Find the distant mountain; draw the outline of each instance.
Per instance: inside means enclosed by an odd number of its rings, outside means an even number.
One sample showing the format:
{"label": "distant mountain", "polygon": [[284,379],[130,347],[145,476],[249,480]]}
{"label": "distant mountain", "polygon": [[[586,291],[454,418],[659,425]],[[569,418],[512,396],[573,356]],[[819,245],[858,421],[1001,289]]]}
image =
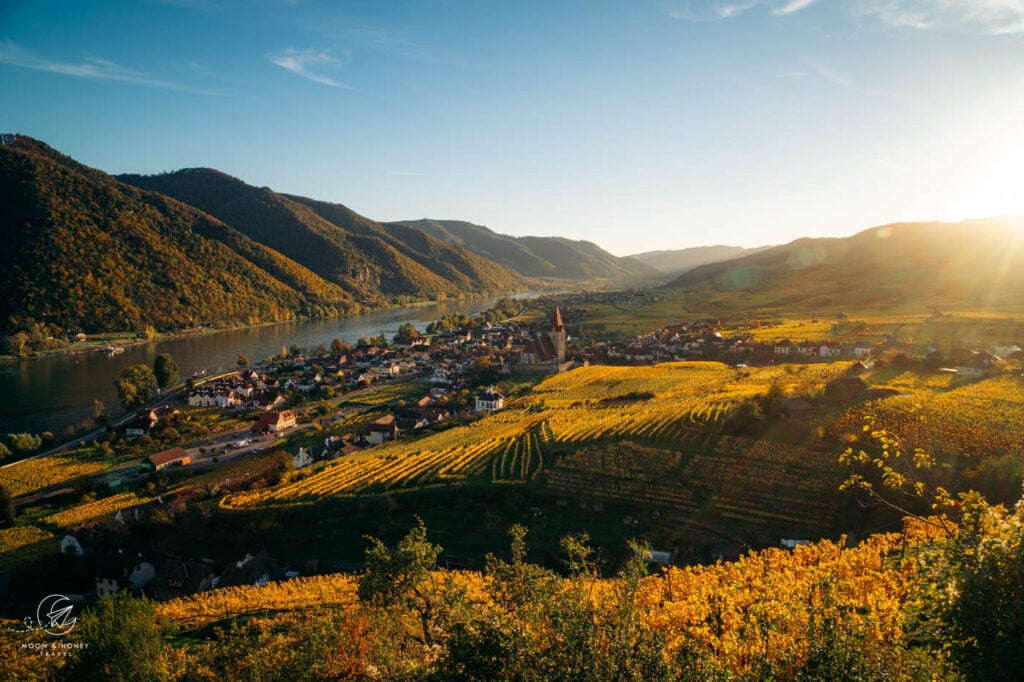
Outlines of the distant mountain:
{"label": "distant mountain", "polygon": [[667,275],[675,277],[702,265],[721,262],[763,251],[771,247],[767,246],[755,248],[748,248],[733,246],[716,245],[696,247],[678,250],[660,250],[636,254],[629,257],[646,264]]}
{"label": "distant mountain", "polygon": [[32,320],[86,332],[209,323],[238,325],[339,313],[357,308],[358,303],[348,291],[203,212],[168,197],[129,186],[100,171],[91,169],[29,137],[3,134],[0,139],[0,228],[5,247],[0,252],[0,328],[11,330]]}
{"label": "distant mountain", "polygon": [[663,273],[633,258],[616,257],[591,242],[571,240],[558,237],[515,237],[496,233],[486,227],[463,221],[422,219],[411,221],[401,221],[384,224],[390,229],[401,226],[415,228],[444,241],[462,246],[480,256],[489,259],[528,277],[555,278],[574,280],[589,280],[602,279],[664,281]]}
{"label": "distant mountain", "polygon": [[803,239],[723,263],[705,265],[689,271],[663,288],[685,293],[704,310],[800,309],[823,311],[848,309],[911,310],[926,312],[936,309],[1018,309],[1024,302],[1024,216],[1011,216],[958,223],[900,223],[873,228],[847,238]]}
{"label": "distant mountain", "polygon": [[399,297],[430,298],[443,294],[489,293],[514,290],[524,286],[523,278],[503,267],[480,258],[460,247],[446,244],[421,232],[385,230],[381,225],[342,206],[301,197],[279,194],[267,188],[258,188],[215,170],[198,168],[151,176],[123,175],[117,179],[141,188],[166,194],[208,213],[260,243],[290,258],[354,294],[358,300],[371,305]]}

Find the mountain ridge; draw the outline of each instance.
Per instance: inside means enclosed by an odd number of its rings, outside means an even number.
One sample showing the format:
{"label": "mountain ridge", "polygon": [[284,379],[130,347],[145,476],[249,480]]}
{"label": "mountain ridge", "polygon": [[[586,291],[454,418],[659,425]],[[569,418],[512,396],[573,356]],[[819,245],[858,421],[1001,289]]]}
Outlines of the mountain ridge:
{"label": "mountain ridge", "polygon": [[1004,216],[955,222],[895,223],[874,227],[844,238],[804,238],[725,262],[698,266],[663,286],[664,290],[684,293],[724,310],[741,307],[779,310],[794,306],[819,308],[860,306],[878,308],[1009,307],[1024,303],[1024,216]]}
{"label": "mountain ridge", "polygon": [[495,261],[526,276],[544,278],[591,279],[614,278],[628,280],[664,280],[663,274],[647,265],[631,258],[614,256],[592,242],[559,237],[515,236],[500,234],[484,226],[460,220],[425,219],[393,221],[384,225],[413,227],[441,239],[446,239],[465,247],[477,254]]}

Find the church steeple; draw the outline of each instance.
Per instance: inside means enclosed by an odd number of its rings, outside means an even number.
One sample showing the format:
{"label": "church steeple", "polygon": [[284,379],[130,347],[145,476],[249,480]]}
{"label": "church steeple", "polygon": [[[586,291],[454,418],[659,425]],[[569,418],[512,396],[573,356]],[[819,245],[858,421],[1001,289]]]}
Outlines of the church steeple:
{"label": "church steeple", "polygon": [[550,340],[558,363],[564,362],[566,353],[566,333],[559,308],[557,305],[553,311],[551,330],[547,333]]}

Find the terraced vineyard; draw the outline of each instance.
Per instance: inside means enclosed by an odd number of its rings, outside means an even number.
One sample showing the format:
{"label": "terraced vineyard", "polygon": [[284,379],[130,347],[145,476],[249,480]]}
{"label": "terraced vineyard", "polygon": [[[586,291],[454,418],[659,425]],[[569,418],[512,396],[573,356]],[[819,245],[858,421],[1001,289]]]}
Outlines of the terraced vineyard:
{"label": "terraced vineyard", "polygon": [[330,575],[302,577],[286,581],[270,582],[261,586],[240,586],[224,588],[162,603],[158,607],[159,616],[176,622],[190,629],[197,629],[223,619],[249,614],[298,610],[336,606],[350,606],[358,602],[355,578],[347,573]]}
{"label": "terraced vineyard", "polygon": [[315,499],[324,495],[349,495],[374,489],[383,490],[421,487],[425,485],[460,483],[472,478],[483,477],[491,472],[491,457],[505,453],[511,442],[521,438],[541,422],[541,417],[514,410],[492,415],[471,426],[456,427],[412,441],[396,441],[379,446],[330,462],[311,473],[274,489],[235,494],[221,502],[224,507],[252,506]]}
{"label": "terraced vineyard", "polygon": [[55,553],[59,545],[59,539],[51,533],[34,526],[16,526],[0,530],[0,574],[15,569],[19,566],[29,564],[41,557]]}
{"label": "terraced vineyard", "polygon": [[103,518],[107,520],[121,510],[140,504],[142,500],[133,493],[128,492],[115,495],[75,506],[63,511],[52,514],[43,518],[41,522],[61,528],[69,528],[97,518]]}
{"label": "terraced vineyard", "polygon": [[65,455],[49,455],[19,462],[0,470],[0,484],[6,487],[12,495],[18,496],[38,490],[45,487],[101,471],[106,468],[106,463],[94,457],[85,457]]}
{"label": "terraced vineyard", "polygon": [[947,455],[975,458],[1024,451],[1024,381],[1019,377],[1003,375],[957,386],[946,374],[917,375],[909,372],[898,376],[883,385],[897,387],[902,395],[851,411],[832,425],[831,432],[838,435],[860,431],[864,414],[869,411],[876,415],[876,426],[900,435],[907,447],[921,447],[938,456]]}

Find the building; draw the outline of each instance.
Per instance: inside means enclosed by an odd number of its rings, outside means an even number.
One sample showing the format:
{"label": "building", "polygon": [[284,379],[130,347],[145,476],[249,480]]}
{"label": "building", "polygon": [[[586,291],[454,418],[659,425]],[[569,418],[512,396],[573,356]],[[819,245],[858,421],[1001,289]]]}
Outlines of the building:
{"label": "building", "polygon": [[283,410],[279,412],[275,411],[264,413],[258,422],[250,429],[255,433],[277,433],[296,426],[297,420],[293,410]]}
{"label": "building", "polygon": [[493,388],[488,388],[476,394],[475,399],[474,411],[479,412],[492,412],[503,409],[504,404],[504,396],[499,392]]}
{"label": "building", "polygon": [[191,463],[191,458],[184,448],[178,447],[149,456],[149,464],[157,471],[161,470],[172,465],[183,465]]}
{"label": "building", "polygon": [[556,305],[552,314],[551,326],[548,330],[537,335],[535,339],[528,340],[519,353],[519,358],[514,368],[515,372],[552,374],[559,373],[572,367],[573,362],[566,362],[566,350],[567,336],[559,307]]}
{"label": "building", "polygon": [[400,432],[399,428],[393,415],[387,415],[376,420],[370,424],[365,436],[367,441],[374,445],[379,445],[385,442],[397,439]]}

